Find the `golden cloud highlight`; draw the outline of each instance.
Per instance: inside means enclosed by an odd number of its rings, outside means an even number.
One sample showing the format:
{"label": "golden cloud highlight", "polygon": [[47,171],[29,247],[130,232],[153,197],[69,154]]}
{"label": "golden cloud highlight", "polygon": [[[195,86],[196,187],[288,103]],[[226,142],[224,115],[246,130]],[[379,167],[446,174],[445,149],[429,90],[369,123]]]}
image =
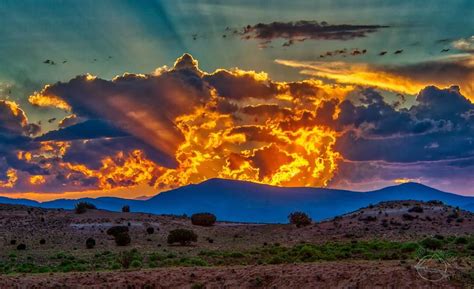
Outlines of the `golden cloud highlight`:
{"label": "golden cloud highlight", "polygon": [[277,59],[275,62],[286,66],[301,69],[300,73],[306,75],[333,81],[337,83],[374,87],[398,93],[414,95],[426,86],[433,85],[444,87],[449,87],[453,85],[459,85],[464,93],[472,100],[474,100],[474,56],[468,55],[460,55],[443,58],[433,61],[415,64],[396,66],[382,66],[370,65],[366,63],[354,63],[338,61],[329,62],[315,61],[298,61]]}
{"label": "golden cloud highlight", "polygon": [[332,99],[344,99],[346,94],[354,88],[350,85],[330,85],[318,80],[309,80],[294,82],[274,82],[263,72],[218,69],[212,73],[202,72],[197,66],[198,62],[189,55],[184,55],[176,61],[173,68],[162,67],[158,73],[143,75],[125,74],[108,81],[93,77],[78,77],[67,83],[60,83],[46,86],[42,91],[31,96],[30,103],[40,106],[50,106],[69,111],[77,117],[87,120],[88,116],[84,111],[92,111],[92,115],[98,114],[154,148],[171,156],[176,162],[176,166],[168,167],[152,161],[143,149],[122,150],[103,157],[98,168],[85,163],[65,159],[73,141],[43,141],[39,150],[35,152],[18,152],[18,158],[52,172],[42,178],[31,176],[32,191],[40,191],[41,184],[45,188],[58,180],[53,176],[60,175],[61,186],[86,190],[97,188],[110,189],[147,184],[161,190],[203,181],[215,177],[250,181],[267,184],[289,186],[326,186],[336,172],[340,154],[334,150],[337,133],[328,127],[316,124],[317,112],[323,102]]}

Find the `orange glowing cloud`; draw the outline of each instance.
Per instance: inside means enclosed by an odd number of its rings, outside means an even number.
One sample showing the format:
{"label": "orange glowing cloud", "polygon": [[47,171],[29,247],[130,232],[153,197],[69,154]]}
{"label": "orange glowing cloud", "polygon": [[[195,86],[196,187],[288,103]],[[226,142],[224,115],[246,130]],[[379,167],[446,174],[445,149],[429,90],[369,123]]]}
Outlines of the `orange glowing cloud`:
{"label": "orange glowing cloud", "polygon": [[0,179],[0,188],[13,188],[17,182],[18,180],[17,171],[13,169],[8,169],[6,175],[7,179],[5,181],[1,181]]}
{"label": "orange glowing cloud", "polygon": [[462,91],[472,100],[474,100],[474,57],[470,55],[460,55],[423,63],[400,66],[381,66],[371,65],[364,63],[354,63],[337,61],[333,62],[311,61],[298,61],[277,59],[276,62],[283,65],[300,69],[302,74],[308,75],[319,78],[331,80],[341,84],[347,84],[376,87],[385,90],[400,93],[414,95],[426,86],[433,85],[444,87],[449,87],[455,84],[460,86]]}
{"label": "orange glowing cloud", "polygon": [[54,175],[60,175],[61,185],[80,189],[82,185],[89,191],[94,188],[111,189],[147,184],[161,190],[203,181],[215,177],[245,180],[274,185],[325,186],[335,173],[341,155],[333,150],[337,136],[336,132],[313,122],[307,124],[301,119],[308,118],[315,119],[318,109],[329,99],[341,100],[354,88],[350,85],[330,85],[318,80],[309,80],[293,82],[275,82],[264,72],[219,69],[211,73],[201,71],[196,60],[186,54],[177,60],[173,68],[164,67],[149,75],[124,74],[109,81],[89,76],[77,77],[69,82],[50,85],[30,97],[30,103],[39,106],[51,106],[71,112],[74,119],[103,118],[113,123],[139,140],[168,155],[177,163],[172,166],[166,166],[151,160],[143,149],[120,150],[101,157],[98,167],[67,159],[68,152],[73,149],[73,141],[43,141],[38,152],[20,152],[18,157],[31,164],[36,163],[51,174],[41,179],[35,176],[30,178],[31,185],[47,187],[52,182],[58,182]]}

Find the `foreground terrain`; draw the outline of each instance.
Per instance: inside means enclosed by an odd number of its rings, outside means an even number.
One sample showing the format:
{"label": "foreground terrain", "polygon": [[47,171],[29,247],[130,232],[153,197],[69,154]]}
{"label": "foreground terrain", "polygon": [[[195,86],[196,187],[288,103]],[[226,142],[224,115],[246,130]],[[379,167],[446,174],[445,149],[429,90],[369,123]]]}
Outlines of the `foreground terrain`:
{"label": "foreground terrain", "polygon": [[[211,227],[194,226],[186,216],[168,216],[137,213],[122,213],[97,210],[88,210],[82,214],[60,209],[45,209],[14,205],[0,205],[0,288],[48,288],[107,287],[132,288],[249,288],[312,288],[317,287],[368,288],[379,287],[434,288],[461,288],[473,284],[474,244],[474,214],[436,202],[401,201],[380,203],[331,219],[318,222],[300,228],[287,224],[251,224],[220,222]],[[170,231],[178,228],[192,229],[198,236],[197,242],[187,246],[167,245],[167,237]],[[131,243],[127,246],[117,246],[113,238],[105,232],[114,225],[123,225],[129,228]],[[92,237],[97,244],[91,249],[86,249],[85,241]],[[25,246],[18,251],[20,244]]]}

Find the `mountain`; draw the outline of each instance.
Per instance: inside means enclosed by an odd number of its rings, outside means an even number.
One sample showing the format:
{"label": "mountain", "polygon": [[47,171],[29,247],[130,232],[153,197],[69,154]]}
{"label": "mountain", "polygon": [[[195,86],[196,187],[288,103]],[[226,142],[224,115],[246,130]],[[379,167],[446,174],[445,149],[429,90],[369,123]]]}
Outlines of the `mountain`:
{"label": "mountain", "polygon": [[417,183],[408,183],[367,192],[356,192],[352,191],[321,188],[301,187],[279,187],[248,182],[222,179],[211,179],[199,184],[185,186],[159,194],[146,200],[128,199],[105,197],[95,199],[85,198],[79,200],[61,199],[42,203],[24,199],[18,199],[0,198],[0,203],[19,204],[49,208],[57,208],[72,209],[77,201],[85,201],[95,204],[98,208],[113,211],[120,211],[123,205],[130,205],[132,211],[162,214],[192,214],[198,212],[212,212],[221,220],[244,222],[279,223],[287,222],[287,215],[294,211],[303,211],[309,213],[313,219],[319,220],[347,213],[369,205],[383,201],[398,200],[417,200],[421,201],[438,200],[450,205],[473,211],[474,198],[445,192]]}

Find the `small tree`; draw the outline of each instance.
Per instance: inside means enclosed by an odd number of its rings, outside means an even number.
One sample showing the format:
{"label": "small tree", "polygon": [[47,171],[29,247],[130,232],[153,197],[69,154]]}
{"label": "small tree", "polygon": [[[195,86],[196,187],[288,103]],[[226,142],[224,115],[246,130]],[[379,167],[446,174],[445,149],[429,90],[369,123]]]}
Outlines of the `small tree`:
{"label": "small tree", "polygon": [[130,206],[128,205],[126,205],[122,207],[122,212],[130,212]]}
{"label": "small tree", "polygon": [[129,234],[127,233],[129,232],[122,232],[124,233],[120,233],[114,236],[116,245],[119,246],[126,246],[130,244],[131,243],[131,239]]}
{"label": "small tree", "polygon": [[168,244],[179,243],[183,246],[188,245],[192,242],[196,242],[197,240],[197,236],[192,230],[182,229],[177,229],[170,231],[170,232],[167,239]]}
{"label": "small tree", "polygon": [[204,226],[213,226],[216,221],[216,217],[214,214],[210,213],[196,213],[191,216],[191,221],[193,225]]}
{"label": "small tree", "polygon": [[419,206],[415,206],[411,208],[407,211],[409,212],[418,213],[423,213],[424,210],[423,207]]}
{"label": "small tree", "polygon": [[26,250],[26,245],[22,243],[17,246],[17,250]]}
{"label": "small tree", "polygon": [[312,223],[312,220],[306,213],[302,212],[292,212],[288,217],[290,223],[296,225],[298,228],[309,225]]}
{"label": "small tree", "polygon": [[148,234],[153,234],[154,232],[154,228],[152,227],[148,227],[146,230]]}
{"label": "small tree", "polygon": [[106,231],[107,235],[115,236],[122,233],[127,233],[129,232],[129,228],[126,226],[115,226],[111,227]]}
{"label": "small tree", "polygon": [[86,241],[86,247],[87,249],[91,249],[95,247],[96,243],[95,239],[94,239],[90,237],[90,239],[89,237]]}
{"label": "small tree", "polygon": [[76,214],[80,214],[84,213],[88,210],[93,209],[93,210],[97,209],[95,205],[88,202],[77,202],[75,206],[75,210]]}

